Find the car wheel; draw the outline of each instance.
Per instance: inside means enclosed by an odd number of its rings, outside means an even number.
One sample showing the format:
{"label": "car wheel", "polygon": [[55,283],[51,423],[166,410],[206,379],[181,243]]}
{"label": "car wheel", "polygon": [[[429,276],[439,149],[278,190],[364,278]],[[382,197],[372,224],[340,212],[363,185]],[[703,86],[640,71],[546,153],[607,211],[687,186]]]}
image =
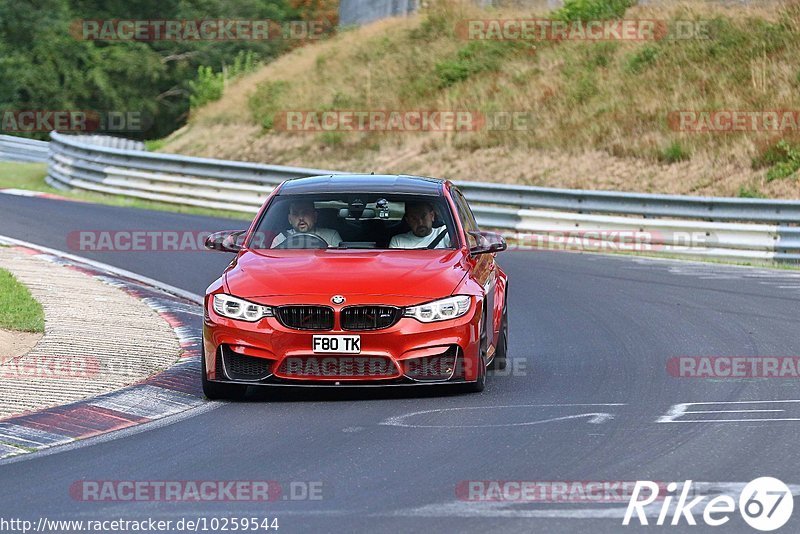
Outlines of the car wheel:
{"label": "car wheel", "polygon": [[[478,366],[478,376],[476,381],[465,384],[465,391],[472,393],[482,392],[485,388],[486,382],[486,359],[488,344],[488,339],[485,332],[485,328],[481,328],[481,333],[480,350]],[[481,322],[482,326],[486,324],[483,319]]]}
{"label": "car wheel", "polygon": [[504,306],[500,332],[498,343],[492,363],[491,368],[495,370],[504,370],[507,366],[508,342],[508,323],[507,300],[507,296]]}
{"label": "car wheel", "polygon": [[204,395],[210,400],[221,400],[232,399],[230,400],[240,399],[245,396],[247,386],[239,384],[229,384],[213,382],[208,380],[205,362],[205,352],[203,348],[201,355],[201,382]]}

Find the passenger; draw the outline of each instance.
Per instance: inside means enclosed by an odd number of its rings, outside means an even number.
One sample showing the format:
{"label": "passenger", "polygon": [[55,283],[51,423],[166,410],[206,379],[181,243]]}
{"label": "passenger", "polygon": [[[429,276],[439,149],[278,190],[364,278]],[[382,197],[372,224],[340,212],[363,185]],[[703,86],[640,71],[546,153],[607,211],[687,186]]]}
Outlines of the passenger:
{"label": "passenger", "polygon": [[445,225],[435,229],[433,227],[433,222],[435,218],[435,209],[431,202],[406,202],[404,219],[411,229],[409,232],[393,236],[390,241],[389,248],[401,248],[405,249],[426,248],[438,240],[434,248],[451,248],[451,241]]}

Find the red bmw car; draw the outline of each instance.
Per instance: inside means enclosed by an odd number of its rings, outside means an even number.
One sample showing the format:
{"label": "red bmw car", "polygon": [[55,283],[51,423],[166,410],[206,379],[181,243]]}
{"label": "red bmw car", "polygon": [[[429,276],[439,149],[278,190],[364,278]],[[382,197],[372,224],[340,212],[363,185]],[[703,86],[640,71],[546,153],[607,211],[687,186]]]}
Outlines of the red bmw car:
{"label": "red bmw car", "polygon": [[206,290],[204,319],[202,381],[206,396],[213,399],[242,396],[248,386],[321,386],[458,385],[467,391],[482,391],[488,367],[505,368],[508,347],[507,276],[495,261],[495,253],[507,248],[501,235],[480,230],[464,195],[449,181],[410,176],[378,175],[331,175],[288,180],[274,190],[247,231],[213,233],[206,242],[207,248],[237,253],[227,270]]}

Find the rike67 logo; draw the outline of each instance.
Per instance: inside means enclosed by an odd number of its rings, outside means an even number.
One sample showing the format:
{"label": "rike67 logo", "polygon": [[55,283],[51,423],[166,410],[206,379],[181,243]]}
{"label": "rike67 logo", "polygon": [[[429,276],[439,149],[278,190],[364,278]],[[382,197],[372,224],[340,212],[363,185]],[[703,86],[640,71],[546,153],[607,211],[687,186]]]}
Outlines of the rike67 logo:
{"label": "rike67 logo", "polygon": [[687,480],[679,491],[679,484],[674,482],[667,484],[667,496],[661,495],[659,489],[663,487],[652,481],[637,481],[624,516],[623,525],[629,525],[635,513],[640,525],[648,525],[648,512],[654,513],[652,504],[659,500],[661,504],[655,525],[663,526],[668,519],[671,526],[680,525],[683,520],[689,525],[696,525],[697,521],[694,514],[701,514],[703,523],[710,526],[722,526],[729,522],[738,505],[738,511],[745,522],[753,528],[760,531],[773,531],[785,525],[791,517],[793,510],[793,496],[788,486],[778,479],[770,477],[760,477],[746,484],[738,496],[738,501],[730,494],[719,494],[704,502],[710,495],[693,496],[692,480]]}

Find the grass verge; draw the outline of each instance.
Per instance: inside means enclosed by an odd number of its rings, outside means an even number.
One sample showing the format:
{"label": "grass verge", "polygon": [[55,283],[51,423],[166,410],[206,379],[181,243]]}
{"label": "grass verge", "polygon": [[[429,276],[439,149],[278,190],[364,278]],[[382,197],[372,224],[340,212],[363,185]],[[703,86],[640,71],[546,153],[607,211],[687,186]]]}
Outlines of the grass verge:
{"label": "grass verge", "polygon": [[0,269],[0,328],[18,331],[40,333],[44,332],[44,313],[42,307],[32,296],[29,290],[17,281],[10,272]]}

